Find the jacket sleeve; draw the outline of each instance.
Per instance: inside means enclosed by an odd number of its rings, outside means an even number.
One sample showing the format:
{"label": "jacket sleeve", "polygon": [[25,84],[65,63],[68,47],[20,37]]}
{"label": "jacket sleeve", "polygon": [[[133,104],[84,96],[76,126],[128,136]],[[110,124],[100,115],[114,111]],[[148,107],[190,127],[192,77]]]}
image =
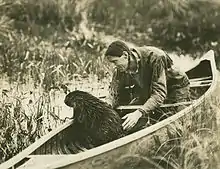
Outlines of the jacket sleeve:
{"label": "jacket sleeve", "polygon": [[163,56],[156,56],[156,58],[152,63],[152,76],[151,81],[152,79],[151,86],[151,90],[149,99],[145,102],[142,108],[145,113],[146,111],[146,113],[153,110],[159,106],[163,103],[166,97],[167,93],[166,75],[165,68],[165,64]]}

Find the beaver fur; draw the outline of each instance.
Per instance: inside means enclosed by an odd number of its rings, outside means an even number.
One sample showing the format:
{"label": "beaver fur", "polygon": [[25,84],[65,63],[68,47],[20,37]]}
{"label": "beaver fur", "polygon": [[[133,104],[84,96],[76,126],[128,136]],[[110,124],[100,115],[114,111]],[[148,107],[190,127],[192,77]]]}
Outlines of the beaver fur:
{"label": "beaver fur", "polygon": [[117,112],[112,109],[108,104],[102,101],[96,97],[86,92],[77,90],[66,95],[64,102],[67,106],[73,107],[74,113],[74,123],[72,127],[74,135],[77,139],[84,147],[89,148],[98,146],[109,142],[124,136],[121,119]]}

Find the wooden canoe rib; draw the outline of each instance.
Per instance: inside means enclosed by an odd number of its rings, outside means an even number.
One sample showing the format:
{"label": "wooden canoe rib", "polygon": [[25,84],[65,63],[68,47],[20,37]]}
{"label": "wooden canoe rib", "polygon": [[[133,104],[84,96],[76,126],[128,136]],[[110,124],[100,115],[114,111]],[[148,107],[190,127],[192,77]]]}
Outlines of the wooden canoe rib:
{"label": "wooden canoe rib", "polygon": [[[213,51],[209,51],[201,58],[201,62],[195,67],[188,71],[187,74],[190,78],[191,88],[194,92],[200,91],[200,95],[196,96],[192,102],[177,103],[170,105],[162,105],[162,107],[168,107],[181,105],[185,105],[189,106],[172,116],[151,126],[117,140],[89,150],[83,151],[86,150],[77,143],[71,143],[67,146],[63,139],[65,133],[74,121],[67,122],[61,126],[47,134],[18,154],[4,163],[0,165],[0,169],[9,168],[42,168],[40,169],[49,168],[66,168],[64,169],[93,168],[102,169],[103,167],[107,168],[111,168],[111,164],[118,160],[123,159],[124,155],[138,154],[140,149],[143,151],[150,152],[149,149],[155,147],[150,140],[158,140],[162,143],[167,141],[166,131],[176,131],[175,129],[180,123],[184,126],[193,126],[193,119],[201,119],[200,115],[205,103],[214,96],[217,85],[217,71]],[[122,106],[117,109],[137,109],[138,105],[134,106]]]}

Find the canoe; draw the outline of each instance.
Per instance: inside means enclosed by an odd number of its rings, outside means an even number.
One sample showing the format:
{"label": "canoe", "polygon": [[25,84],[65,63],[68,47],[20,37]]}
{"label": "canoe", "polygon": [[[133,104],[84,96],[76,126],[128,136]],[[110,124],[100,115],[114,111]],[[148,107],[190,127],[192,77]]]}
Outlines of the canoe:
{"label": "canoe", "polygon": [[[209,111],[206,113],[200,113],[205,110],[205,106],[213,104],[213,99],[216,95],[218,77],[218,73],[216,67],[214,53],[211,49],[197,62],[199,63],[186,72],[190,80],[190,89],[192,97],[192,101],[172,104],[165,104],[160,107],[165,108],[174,107],[185,104],[186,108],[167,118],[155,124],[134,133],[100,146],[87,150],[79,145],[78,143],[70,143],[66,144],[65,139],[73,121],[73,119],[65,123],[41,138],[18,154],[0,165],[0,169],[9,168],[42,168],[40,169],[48,168],[79,169],[96,168],[94,169],[112,168],[113,164],[127,159],[125,157],[134,156],[139,156],[150,157],[154,156],[162,151],[164,152],[170,145],[165,145],[173,139],[185,134],[189,131],[194,131],[200,128],[207,128],[215,126],[215,115],[213,111]],[[133,106],[122,106],[118,107],[119,110],[136,109],[140,106],[138,104]],[[206,118],[207,123],[203,123]]]}

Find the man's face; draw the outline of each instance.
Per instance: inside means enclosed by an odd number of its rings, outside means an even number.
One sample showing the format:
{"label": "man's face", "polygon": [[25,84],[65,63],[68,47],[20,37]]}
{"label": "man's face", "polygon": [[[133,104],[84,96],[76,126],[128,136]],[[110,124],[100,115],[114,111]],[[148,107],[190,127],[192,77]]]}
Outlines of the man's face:
{"label": "man's face", "polygon": [[123,55],[119,57],[115,56],[107,56],[108,61],[114,64],[120,72],[125,72],[127,70],[128,66],[128,54],[127,52],[123,52]]}

